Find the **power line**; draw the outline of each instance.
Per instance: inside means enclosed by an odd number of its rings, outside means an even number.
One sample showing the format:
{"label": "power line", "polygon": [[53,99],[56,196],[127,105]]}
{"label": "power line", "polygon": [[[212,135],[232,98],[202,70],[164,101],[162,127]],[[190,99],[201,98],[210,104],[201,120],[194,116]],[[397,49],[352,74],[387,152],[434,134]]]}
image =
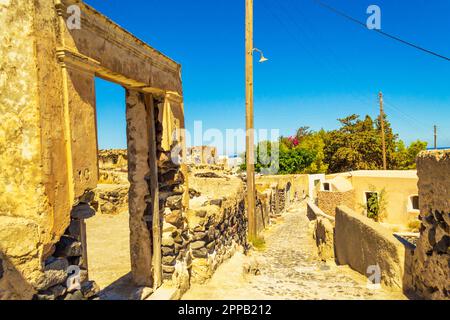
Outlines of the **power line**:
{"label": "power line", "polygon": [[[377,29],[373,29],[380,34],[390,38],[404,44],[419,50],[435,56],[445,60],[450,61],[450,58],[440,54],[417,45],[393,35]],[[340,11],[333,7],[318,0],[312,0],[314,1],[318,4],[332,12],[345,18],[355,23],[364,27],[365,28],[367,28],[366,24],[352,17],[341,11]]]}
{"label": "power line", "polygon": [[[319,50],[314,43],[314,39],[309,32],[302,27],[291,15],[292,12],[295,12],[302,16],[303,19],[308,20],[301,12],[301,9],[295,6],[291,11],[277,2],[269,2],[272,4],[276,4],[281,13],[284,15],[284,20],[279,16],[275,8],[271,8],[268,3],[265,3],[266,0],[262,0],[261,3],[268,13],[279,22],[279,23],[292,38],[293,42],[297,44],[300,48],[306,51],[310,57],[324,67],[329,74],[330,77],[334,79],[339,83],[339,80],[333,72],[328,72],[331,70],[330,65],[334,65],[335,68],[350,74],[349,67],[341,62],[333,50],[329,47],[326,48],[328,52],[334,59],[327,60],[323,59],[319,59],[318,55],[312,53],[310,49],[315,50]],[[402,118],[408,122],[411,127],[415,127],[415,130],[420,130],[418,126],[429,129],[430,127],[417,119],[404,112],[390,103],[385,101],[385,105],[390,109],[396,112]],[[368,106],[378,102],[376,100],[347,89],[347,93],[357,100]],[[300,33],[304,35],[306,41],[304,42],[298,37]],[[293,28],[291,28],[285,21],[289,21]],[[300,32],[292,32],[291,29],[295,29]],[[365,27],[367,26],[355,19],[360,24],[361,24]],[[312,47],[307,46],[308,42]],[[310,25],[314,24],[310,21],[309,21]],[[319,34],[318,32],[314,32],[312,33]],[[416,125],[412,125],[413,121]],[[326,41],[321,42],[326,44]]]}

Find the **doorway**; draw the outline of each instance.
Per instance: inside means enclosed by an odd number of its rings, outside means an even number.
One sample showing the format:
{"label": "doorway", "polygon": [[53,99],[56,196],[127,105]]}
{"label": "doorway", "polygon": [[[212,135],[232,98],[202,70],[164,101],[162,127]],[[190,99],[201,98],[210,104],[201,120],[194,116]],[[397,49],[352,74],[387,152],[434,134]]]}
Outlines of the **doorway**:
{"label": "doorway", "polygon": [[88,266],[90,279],[95,281],[102,291],[99,298],[119,300],[129,298],[128,285],[131,293],[132,288],[130,253],[130,237],[128,199],[128,194],[130,186],[128,179],[128,162],[126,128],[126,113],[125,90],[119,85],[97,78],[95,82],[96,94],[96,106],[99,179],[95,192],[98,207],[96,216],[87,221],[87,236]]}

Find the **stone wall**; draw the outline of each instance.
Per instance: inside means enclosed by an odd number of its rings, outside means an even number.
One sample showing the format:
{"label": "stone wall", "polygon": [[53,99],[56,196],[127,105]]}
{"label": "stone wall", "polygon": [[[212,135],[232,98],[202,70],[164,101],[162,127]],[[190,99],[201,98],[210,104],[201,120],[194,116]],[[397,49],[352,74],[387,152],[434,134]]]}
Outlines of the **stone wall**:
{"label": "stone wall", "polygon": [[128,211],[128,195],[130,184],[128,180],[128,159],[127,150],[100,150],[98,162],[99,164],[99,181],[96,190],[95,188],[96,200],[98,203],[98,208],[97,213],[102,214],[117,215]]}
{"label": "stone wall", "polygon": [[210,278],[218,266],[225,260],[231,257],[237,249],[247,250],[247,219],[245,207],[245,195],[243,181],[236,177],[217,173],[193,172],[189,179],[191,188],[198,192],[191,200],[190,207],[188,214],[188,220],[190,239],[189,245],[192,257],[191,283],[203,283]]}
{"label": "stone wall", "polygon": [[70,220],[69,216],[71,205],[67,195],[69,191],[66,171],[67,173],[60,69],[55,58],[56,36],[54,27],[57,23],[53,2],[41,0],[31,1],[10,0],[0,2],[0,70],[0,245],[0,256],[3,256],[3,276],[0,280],[0,301],[5,296],[16,299],[29,299],[37,290],[39,279],[43,278],[42,260],[50,251],[53,243],[62,235]]}
{"label": "stone wall", "polygon": [[83,300],[95,298],[100,289],[95,282],[89,280],[88,271],[86,232],[85,220],[93,217],[98,209],[98,204],[95,200],[95,193],[92,190],[78,199],[77,203],[73,208],[71,212],[71,221],[69,226],[62,237],[51,249],[52,254],[46,258],[43,264],[44,276],[40,279],[38,287],[38,292],[34,297],[35,300]]}
{"label": "stone wall", "polygon": [[354,190],[344,192],[334,191],[318,191],[318,205],[320,209],[328,215],[335,216],[337,207],[343,205],[355,210],[355,199]]}
{"label": "stone wall", "polygon": [[341,206],[336,210],[335,231],[335,251],[337,264],[348,265],[353,269],[364,275],[373,274],[368,267],[379,266],[381,273],[381,284],[394,289],[403,289],[406,250],[412,250],[412,248],[407,248],[398,240],[393,236],[391,232],[372,220],[359,214],[345,206]]}
{"label": "stone wall", "polygon": [[99,150],[98,160],[99,168],[102,169],[109,169],[107,168],[115,169],[119,169],[128,170],[128,158],[127,151],[122,149],[116,149],[114,150]]}
{"label": "stone wall", "polygon": [[256,203],[256,220],[257,234],[259,234],[270,225],[271,221],[270,220],[272,213],[272,208],[271,204],[272,196],[272,189],[268,189],[262,192],[257,192]]}
{"label": "stone wall", "polygon": [[326,214],[310,200],[307,204],[307,216],[312,222],[313,237],[316,242],[319,257],[324,261],[333,260],[335,256],[334,249],[334,230],[335,218]]}
{"label": "stone wall", "polygon": [[418,242],[414,257],[414,264],[413,287],[416,293],[422,297],[428,299],[450,299],[450,179],[450,150],[443,151],[423,152],[418,158],[417,163],[419,180],[420,216],[422,224],[421,229],[421,236]]}
{"label": "stone wall", "polygon": [[185,197],[189,194],[186,188],[187,177],[180,164],[173,161],[171,151],[174,146],[168,151],[163,147],[163,124],[161,118],[162,106],[157,104],[155,107],[155,124],[157,153],[159,196],[160,213],[162,221],[162,240],[161,244],[162,256],[162,272],[163,280],[173,280],[178,286],[183,287],[188,286],[188,270],[191,260],[188,247],[190,240],[186,216],[187,205]]}

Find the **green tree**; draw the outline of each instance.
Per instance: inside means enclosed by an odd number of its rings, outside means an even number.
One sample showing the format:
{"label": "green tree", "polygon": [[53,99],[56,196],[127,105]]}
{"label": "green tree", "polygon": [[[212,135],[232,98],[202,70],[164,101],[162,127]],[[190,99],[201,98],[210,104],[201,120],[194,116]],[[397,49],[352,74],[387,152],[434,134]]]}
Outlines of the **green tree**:
{"label": "green tree", "polygon": [[[382,156],[380,125],[380,120],[373,121],[371,117],[367,115],[362,121],[358,115],[354,114],[342,119],[338,119],[341,124],[339,129],[331,131],[326,135],[324,151],[325,157],[325,162],[329,167],[328,171],[333,173],[356,170],[376,170],[382,168],[383,163]],[[396,141],[399,137],[393,133],[390,123],[385,118],[385,130],[388,168],[393,168],[395,164],[393,159],[395,151]]]}
{"label": "green tree", "polygon": [[[264,174],[294,174],[303,173],[306,168],[310,167],[316,157],[314,150],[303,149],[298,147],[290,148],[281,142],[262,141],[256,147],[256,158],[255,171]],[[244,161],[240,168],[242,171],[246,170],[246,165],[245,160],[246,154],[243,155]]]}
{"label": "green tree", "polygon": [[324,162],[325,158],[324,150],[325,144],[324,140],[324,136],[326,133],[323,129],[322,131],[311,133],[308,135],[303,137],[300,141],[299,146],[302,149],[311,151],[315,154],[315,158],[311,165],[306,168],[303,173],[309,174],[326,173],[328,169],[328,165]]}
{"label": "green tree", "polygon": [[[381,118],[374,119],[367,115],[362,120],[359,115],[354,114],[342,119],[338,119],[341,128],[330,131],[321,130],[315,133],[308,127],[300,127],[292,137],[282,137],[276,142],[263,141],[256,146],[257,158],[255,170],[264,174],[277,173],[285,174],[300,173],[314,174],[319,173],[333,173],[357,170],[380,170],[383,166],[381,131]],[[419,140],[415,141],[407,148],[393,131],[390,123],[385,115],[384,121],[385,125],[386,154],[388,169],[416,169],[415,160],[419,152],[426,149],[427,143]],[[242,171],[246,168],[245,163],[241,167]]]}
{"label": "green tree", "polygon": [[313,151],[300,148],[296,147],[298,148],[290,149],[287,151],[280,151],[279,160],[279,174],[298,174],[304,172],[306,168],[307,168],[312,164],[315,159],[315,155]]}
{"label": "green tree", "polygon": [[396,147],[395,156],[396,169],[405,170],[416,169],[416,159],[419,153],[427,149],[427,142],[422,141],[418,140],[411,143],[411,145],[407,148],[402,140],[399,140]]}

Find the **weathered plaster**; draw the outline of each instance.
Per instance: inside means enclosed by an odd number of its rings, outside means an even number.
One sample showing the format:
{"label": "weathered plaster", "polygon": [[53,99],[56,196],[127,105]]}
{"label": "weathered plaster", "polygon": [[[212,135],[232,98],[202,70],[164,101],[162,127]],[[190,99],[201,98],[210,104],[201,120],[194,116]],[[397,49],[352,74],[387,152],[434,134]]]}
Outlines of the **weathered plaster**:
{"label": "weathered plaster", "polygon": [[[0,251],[11,267],[29,284],[34,285],[42,279],[44,260],[53,253],[54,247],[71,222],[71,210],[86,190],[95,188],[98,179],[94,76],[98,76],[125,86],[135,95],[139,93],[153,93],[165,102],[172,115],[173,125],[169,128],[163,128],[163,135],[169,137],[166,131],[173,132],[174,127],[184,127],[180,65],[144,43],[88,6],[79,1],[50,1],[46,0],[26,1],[13,0],[0,2],[0,59],[0,240]],[[133,246],[139,256],[148,257],[142,260],[143,265],[135,268],[146,268],[151,251],[147,244],[149,230],[142,219],[144,203],[132,203],[136,211],[131,232],[133,239],[145,239],[147,246]],[[68,30],[65,24],[67,6],[76,3],[82,8],[82,30]],[[146,182],[141,174],[144,167],[139,167],[131,178],[140,178],[133,190],[141,195]],[[129,124],[130,132],[140,130],[140,119],[130,111],[129,115],[134,119]],[[145,142],[136,140],[138,133],[131,133],[131,148],[140,149]],[[144,276],[142,282],[149,283],[147,268],[146,273],[136,272],[136,277]],[[0,290],[7,286],[5,276],[0,283]],[[183,140],[177,142],[183,151]],[[144,160],[134,159],[142,164]]]}

